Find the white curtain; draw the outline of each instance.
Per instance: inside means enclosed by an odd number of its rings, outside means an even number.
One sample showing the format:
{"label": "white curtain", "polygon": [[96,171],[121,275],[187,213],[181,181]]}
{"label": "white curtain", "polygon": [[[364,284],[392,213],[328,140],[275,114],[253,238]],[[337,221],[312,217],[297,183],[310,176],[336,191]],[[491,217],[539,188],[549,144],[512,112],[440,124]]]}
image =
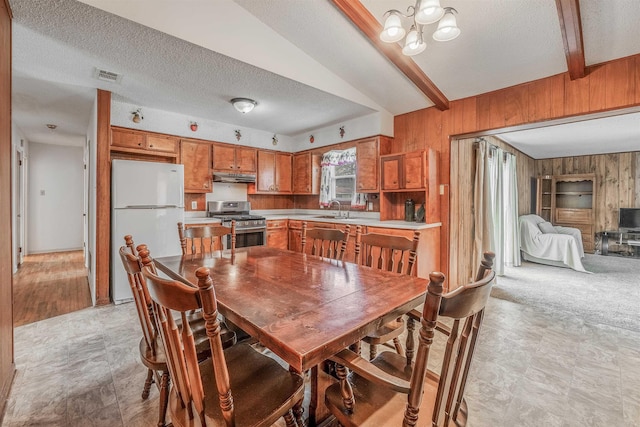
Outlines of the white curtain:
{"label": "white curtain", "polygon": [[474,217],[475,227],[473,261],[474,270],[479,265],[483,251],[492,250],[495,254],[494,269],[498,275],[504,275],[504,265],[520,265],[520,257],[517,221],[518,211],[518,202],[516,160],[515,156],[497,147],[491,145],[482,139],[478,146],[476,162],[475,190],[474,203]]}
{"label": "white curtain", "polygon": [[516,157],[513,155],[506,155],[503,163],[504,187],[503,195],[504,207],[503,216],[504,214],[504,228],[505,232],[504,239],[504,261],[507,266],[521,266],[521,258],[519,240],[518,214],[519,210],[518,203],[518,192],[516,162]]}

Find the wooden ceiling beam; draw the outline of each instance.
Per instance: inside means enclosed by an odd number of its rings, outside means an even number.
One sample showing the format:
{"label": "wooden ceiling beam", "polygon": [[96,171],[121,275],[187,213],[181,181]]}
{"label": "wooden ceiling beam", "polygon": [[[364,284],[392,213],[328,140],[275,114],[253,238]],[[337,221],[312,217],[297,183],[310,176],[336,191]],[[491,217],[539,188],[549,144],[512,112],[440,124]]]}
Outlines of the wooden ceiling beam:
{"label": "wooden ceiling beam", "polygon": [[359,28],[378,50],[383,54],[423,92],[435,105],[438,109],[443,111],[449,109],[449,101],[445,96],[412,59],[402,54],[401,47],[396,43],[387,43],[383,42],[379,39],[379,35],[383,28],[377,20],[364,6],[360,1],[348,0],[331,0],[334,5],[358,28]]}
{"label": "wooden ceiling beam", "polygon": [[556,4],[563,38],[564,47],[570,79],[575,80],[584,77],[586,73],[584,50],[580,13],[579,0],[556,0]]}

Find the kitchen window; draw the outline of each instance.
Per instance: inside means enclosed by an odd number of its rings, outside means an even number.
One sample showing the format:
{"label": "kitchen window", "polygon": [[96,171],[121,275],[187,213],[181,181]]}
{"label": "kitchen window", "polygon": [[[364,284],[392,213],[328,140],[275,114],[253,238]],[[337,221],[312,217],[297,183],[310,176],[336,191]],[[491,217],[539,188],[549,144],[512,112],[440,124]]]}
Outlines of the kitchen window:
{"label": "kitchen window", "polygon": [[327,207],[333,199],[342,202],[351,203],[355,196],[356,182],[356,147],[345,150],[333,150],[324,154],[322,160],[322,170],[320,194],[320,198],[319,202],[321,206]]}
{"label": "kitchen window", "polygon": [[356,162],[342,165],[334,166],[334,176],[332,180],[333,191],[335,199],[341,202],[348,202],[350,203],[354,195],[356,187],[356,177],[355,173],[356,167]]}

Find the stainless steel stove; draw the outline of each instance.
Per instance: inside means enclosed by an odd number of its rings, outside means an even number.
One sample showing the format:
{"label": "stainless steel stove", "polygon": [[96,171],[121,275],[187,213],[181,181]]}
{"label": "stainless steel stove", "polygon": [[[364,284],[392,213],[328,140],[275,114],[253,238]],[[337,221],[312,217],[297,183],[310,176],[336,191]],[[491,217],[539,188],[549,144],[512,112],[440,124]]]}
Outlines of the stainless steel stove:
{"label": "stainless steel stove", "polygon": [[[207,205],[207,216],[220,219],[223,226],[231,227],[231,220],[236,220],[236,247],[261,246],[266,244],[266,219],[262,216],[250,214],[250,202],[244,201],[210,201]],[[225,246],[230,246],[230,236],[228,236]]]}

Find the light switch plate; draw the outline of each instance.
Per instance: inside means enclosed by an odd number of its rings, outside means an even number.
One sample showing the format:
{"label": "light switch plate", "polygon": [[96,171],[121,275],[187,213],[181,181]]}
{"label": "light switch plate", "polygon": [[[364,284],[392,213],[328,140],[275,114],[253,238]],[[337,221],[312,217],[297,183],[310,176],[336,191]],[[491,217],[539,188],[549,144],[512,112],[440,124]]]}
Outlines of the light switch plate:
{"label": "light switch plate", "polygon": [[197,201],[192,201],[191,204],[191,209],[195,209],[194,210],[198,208],[197,203]]}

